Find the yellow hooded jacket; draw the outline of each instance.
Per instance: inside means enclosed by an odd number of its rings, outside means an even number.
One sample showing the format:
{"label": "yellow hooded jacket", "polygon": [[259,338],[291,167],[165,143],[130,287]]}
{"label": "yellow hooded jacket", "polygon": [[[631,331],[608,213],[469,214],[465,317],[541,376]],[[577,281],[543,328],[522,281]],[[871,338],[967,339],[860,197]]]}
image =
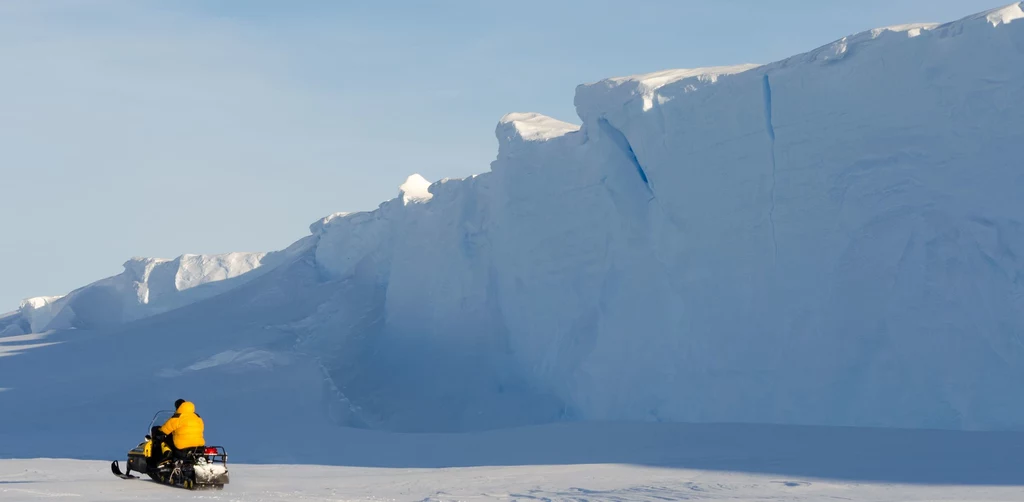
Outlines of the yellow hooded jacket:
{"label": "yellow hooded jacket", "polygon": [[205,440],[203,435],[204,429],[204,423],[200,416],[195,413],[195,407],[193,403],[186,401],[177,408],[176,413],[163,424],[159,431],[171,435],[175,448],[181,449],[205,445]]}

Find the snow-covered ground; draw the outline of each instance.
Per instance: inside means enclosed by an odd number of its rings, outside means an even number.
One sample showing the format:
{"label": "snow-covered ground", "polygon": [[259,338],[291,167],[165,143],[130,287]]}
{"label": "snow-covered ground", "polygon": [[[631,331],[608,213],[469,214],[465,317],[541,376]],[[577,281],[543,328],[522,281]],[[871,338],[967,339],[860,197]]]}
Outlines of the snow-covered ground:
{"label": "snow-covered ground", "polygon": [[288,501],[480,501],[488,500],[545,501],[634,501],[703,500],[760,501],[772,500],[945,501],[1019,501],[1024,495],[1024,488],[1009,486],[933,485],[825,480],[810,477],[680,469],[616,464],[597,464],[448,468],[444,469],[372,468],[292,465],[232,465],[233,481],[222,491],[189,492],[140,480],[123,481],[110,475],[106,462],[53,459],[34,459],[22,461],[0,460],[0,500],[23,501],[60,498],[86,502],[161,500]]}
{"label": "snow-covered ground", "polygon": [[[1020,452],[1024,450],[1024,432],[984,432],[723,424],[635,423],[567,423],[460,434],[413,434],[333,428],[305,431],[306,422],[290,425],[286,420],[269,429],[246,422],[226,423],[207,418],[218,437],[231,428],[243,432],[227,443],[228,453],[241,450],[250,459],[261,443],[273,447],[288,463],[230,463],[231,482],[224,491],[193,494],[139,480],[120,480],[109,473],[109,460],[122,457],[136,439],[130,434],[103,434],[106,444],[127,443],[115,448],[95,448],[111,455],[102,461],[37,458],[0,460],[0,500],[14,500],[79,495],[85,500],[158,500],[193,497],[226,500],[692,500],[718,499],[723,500],[1020,500],[1024,495],[1024,469],[1020,469]],[[54,429],[53,439],[74,443],[78,433],[72,420],[65,420],[67,427]],[[33,450],[52,451],[55,445],[46,443]]]}

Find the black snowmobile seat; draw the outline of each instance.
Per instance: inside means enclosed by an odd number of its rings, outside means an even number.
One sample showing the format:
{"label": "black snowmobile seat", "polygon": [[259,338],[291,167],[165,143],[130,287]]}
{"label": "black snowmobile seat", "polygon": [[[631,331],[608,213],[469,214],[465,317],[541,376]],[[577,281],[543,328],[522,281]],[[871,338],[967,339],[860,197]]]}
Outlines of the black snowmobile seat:
{"label": "black snowmobile seat", "polygon": [[181,449],[172,449],[172,454],[177,458],[184,459],[188,459],[198,457],[205,456],[206,445],[201,445],[203,446],[198,446]]}

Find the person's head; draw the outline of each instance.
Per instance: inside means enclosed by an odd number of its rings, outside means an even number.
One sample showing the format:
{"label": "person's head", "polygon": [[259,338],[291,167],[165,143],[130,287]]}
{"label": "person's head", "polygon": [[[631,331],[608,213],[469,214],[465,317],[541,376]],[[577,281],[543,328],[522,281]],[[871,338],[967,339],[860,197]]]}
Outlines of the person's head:
{"label": "person's head", "polygon": [[175,401],[174,405],[174,409],[176,410],[181,407],[181,405],[185,402],[187,402],[183,399],[179,399]]}

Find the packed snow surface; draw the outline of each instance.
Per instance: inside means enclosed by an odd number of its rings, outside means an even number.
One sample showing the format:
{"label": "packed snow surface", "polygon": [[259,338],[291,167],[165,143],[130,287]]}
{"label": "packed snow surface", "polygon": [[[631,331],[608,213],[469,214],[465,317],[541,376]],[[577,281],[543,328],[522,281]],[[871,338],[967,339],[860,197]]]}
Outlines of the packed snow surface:
{"label": "packed snow surface", "polygon": [[[575,94],[580,126],[532,113],[508,114],[497,125],[498,153],[488,173],[431,183],[415,174],[402,184],[397,197],[370,211],[333,214],[310,225],[310,234],[282,252],[129,260],[123,273],[59,297],[33,299],[0,321],[0,456],[97,455],[129,447],[149,412],[183,396],[195,401],[212,434],[252,461],[308,461],[311,453],[332,458],[323,448],[339,425],[402,432],[461,432],[564,421],[718,422],[991,430],[1024,429],[1024,342],[1024,161],[1024,24],[1020,3],[956,21],[873,29],[775,63],[662,72],[580,85]],[[254,431],[279,430],[283,426],[275,441],[253,441]],[[70,423],[90,433],[65,435]]]}
{"label": "packed snow surface", "polygon": [[107,462],[48,459],[0,460],[0,501],[27,501],[63,498],[85,502],[165,500],[292,501],[531,501],[535,500],[588,502],[609,501],[724,500],[728,501],[805,500],[914,501],[918,500],[969,501],[1006,501],[1019,499],[1020,487],[958,486],[931,486],[826,480],[794,476],[722,472],[620,465],[581,465],[482,467],[447,469],[412,469],[271,465],[232,465],[232,482],[222,491],[189,492],[140,480],[123,481],[109,475]]}

